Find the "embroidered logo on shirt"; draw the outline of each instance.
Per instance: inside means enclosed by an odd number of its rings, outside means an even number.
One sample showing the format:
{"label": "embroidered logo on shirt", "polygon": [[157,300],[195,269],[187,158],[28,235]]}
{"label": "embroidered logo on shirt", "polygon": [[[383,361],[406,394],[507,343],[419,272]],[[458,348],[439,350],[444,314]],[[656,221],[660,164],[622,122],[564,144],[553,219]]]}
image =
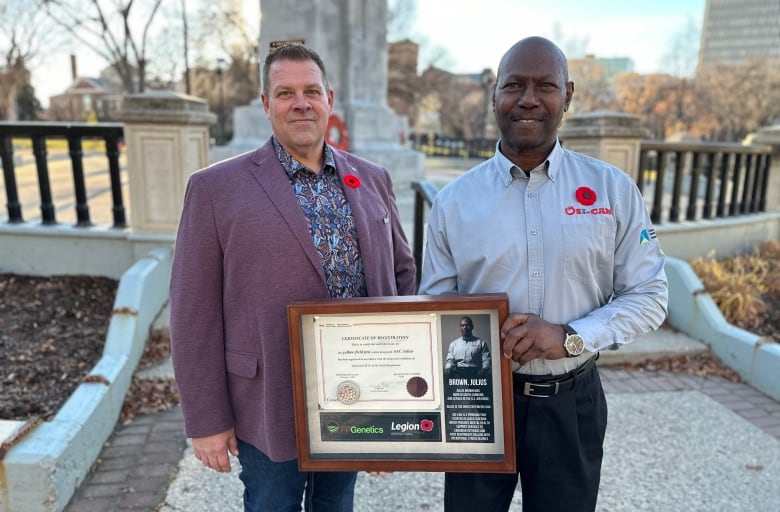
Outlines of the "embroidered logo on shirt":
{"label": "embroidered logo on shirt", "polygon": [[570,216],[577,215],[611,215],[613,211],[609,208],[601,207],[586,209],[588,208],[580,208],[573,206],[569,206],[565,208],[565,214]]}
{"label": "embroidered logo on shirt", "polygon": [[644,229],[640,232],[640,236],[639,239],[640,245],[644,245],[650,243],[651,239],[650,235],[646,229]]}

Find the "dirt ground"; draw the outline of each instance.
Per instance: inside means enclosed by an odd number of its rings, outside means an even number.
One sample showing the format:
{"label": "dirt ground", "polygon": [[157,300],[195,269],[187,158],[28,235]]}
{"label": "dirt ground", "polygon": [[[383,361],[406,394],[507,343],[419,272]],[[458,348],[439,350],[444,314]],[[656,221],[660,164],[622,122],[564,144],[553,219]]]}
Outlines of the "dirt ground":
{"label": "dirt ground", "polygon": [[[83,276],[34,277],[0,274],[0,395],[0,419],[25,420],[35,417],[50,420],[101,357],[118,282],[112,279]],[[119,419],[126,422],[137,415],[166,409],[179,402],[175,383],[168,379],[140,380],[134,378]],[[711,357],[679,357],[650,363],[623,365],[624,369],[662,370],[702,375],[718,375],[733,381],[739,380],[739,376]],[[771,306],[761,319],[761,328],[752,332],[780,340],[780,296],[766,297]],[[170,352],[169,339],[153,336],[148,340],[138,370],[164,360]]]}
{"label": "dirt ground", "polygon": [[[13,420],[25,420],[35,417],[50,420],[88,374],[101,357],[118,283],[112,279],[87,276],[34,277],[4,274],[0,274],[0,387],[0,419]],[[134,379],[120,418],[127,421],[137,414],[164,409],[179,402],[174,382],[163,379],[148,381]],[[152,338],[147,341],[139,369],[162,360],[169,354],[169,340],[162,338]]]}

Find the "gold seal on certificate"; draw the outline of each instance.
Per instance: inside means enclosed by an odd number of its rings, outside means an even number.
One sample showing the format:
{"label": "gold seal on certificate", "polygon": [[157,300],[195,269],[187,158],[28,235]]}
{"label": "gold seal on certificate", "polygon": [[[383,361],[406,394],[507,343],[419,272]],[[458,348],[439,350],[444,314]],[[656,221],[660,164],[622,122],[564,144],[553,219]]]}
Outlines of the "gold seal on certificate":
{"label": "gold seal on certificate", "polygon": [[353,382],[349,381],[345,381],[340,383],[337,389],[337,397],[340,402],[347,405],[350,405],[354,403],[359,399],[360,391],[358,386]]}

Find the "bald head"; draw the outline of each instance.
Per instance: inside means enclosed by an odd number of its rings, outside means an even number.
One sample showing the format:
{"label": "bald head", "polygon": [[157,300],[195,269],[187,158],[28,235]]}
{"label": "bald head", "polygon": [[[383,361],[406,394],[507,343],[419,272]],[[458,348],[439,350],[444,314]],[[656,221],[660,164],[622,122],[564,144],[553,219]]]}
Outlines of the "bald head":
{"label": "bald head", "polygon": [[521,40],[516,43],[505,53],[500,62],[497,74],[497,81],[501,80],[502,74],[505,70],[508,61],[521,52],[528,52],[546,55],[554,59],[560,68],[564,83],[569,81],[567,58],[561,49],[551,41],[545,38],[537,36],[533,36]]}

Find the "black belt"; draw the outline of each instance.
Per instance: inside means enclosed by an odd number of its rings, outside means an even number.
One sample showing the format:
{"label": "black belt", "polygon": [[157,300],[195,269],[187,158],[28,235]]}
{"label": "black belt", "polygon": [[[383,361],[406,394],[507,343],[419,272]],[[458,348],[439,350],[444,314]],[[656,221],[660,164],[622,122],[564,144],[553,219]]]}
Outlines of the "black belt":
{"label": "black belt", "polygon": [[533,382],[541,377],[537,375],[533,375],[513,373],[513,382],[522,389],[523,395],[531,397],[545,398],[550,397],[574,388],[576,377],[587,371],[594,365],[598,355],[592,357],[578,368],[560,377],[547,380]]}

